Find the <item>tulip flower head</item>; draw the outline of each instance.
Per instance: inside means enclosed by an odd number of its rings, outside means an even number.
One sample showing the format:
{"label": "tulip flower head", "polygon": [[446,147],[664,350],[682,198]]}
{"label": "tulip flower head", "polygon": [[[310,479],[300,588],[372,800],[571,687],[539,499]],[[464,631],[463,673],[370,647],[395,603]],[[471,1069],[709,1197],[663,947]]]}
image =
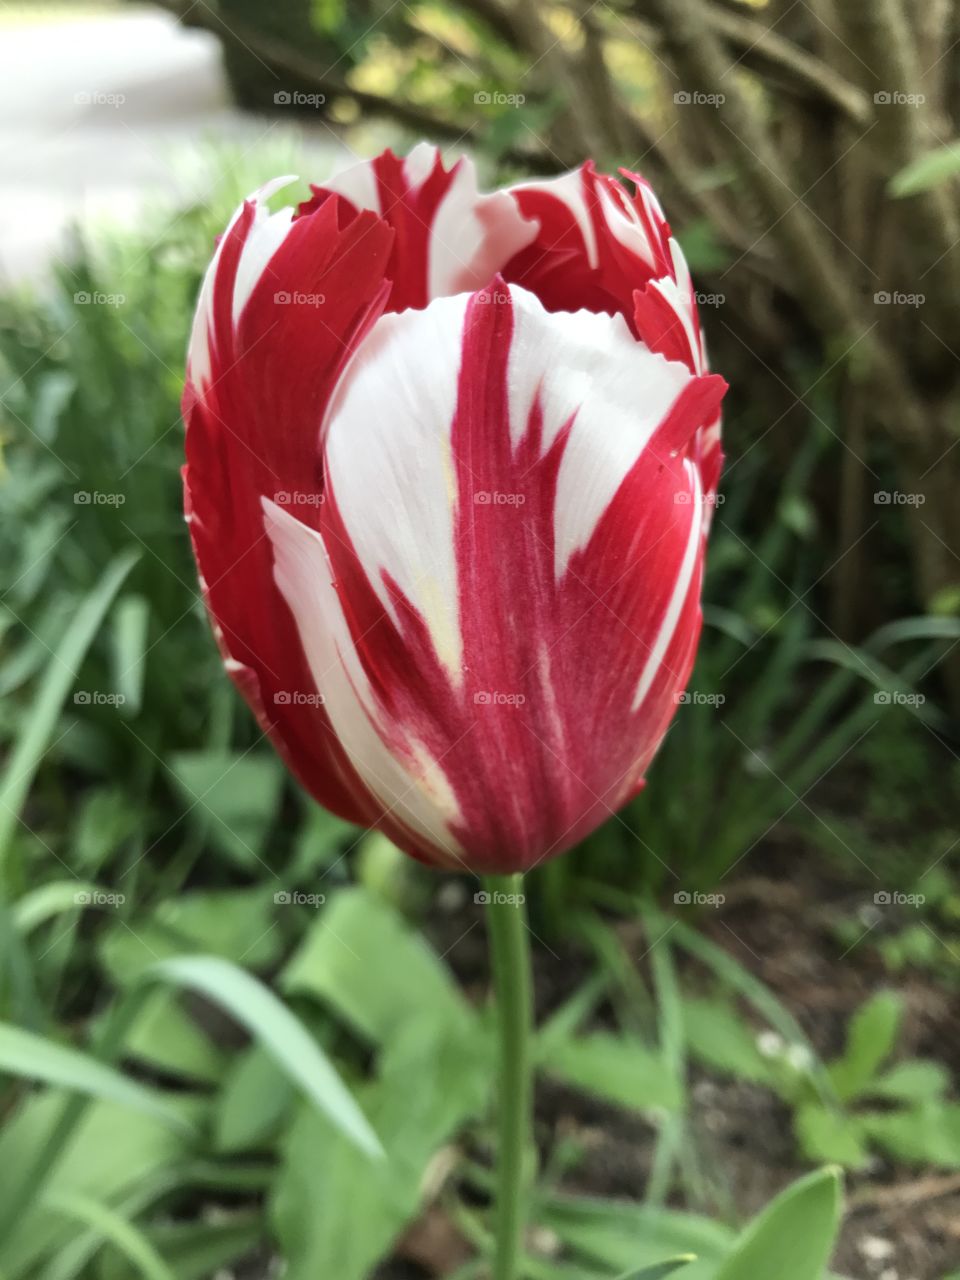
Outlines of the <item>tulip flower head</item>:
{"label": "tulip flower head", "polygon": [[430,864],[487,873],[523,870],[574,845],[636,793],[689,677],[698,640],[705,540],[720,468],[719,408],[726,383],[708,372],[687,266],[648,184],[625,172],[634,190],[586,165],[562,176],[480,195],[469,159],[446,166],[437,150],[423,143],[402,160],[388,151],[331,179],[296,209],[269,212],[273,182],[240,205],[222,237],[201,289],[190,345],[185,395],[187,516],[206,600],[227,669],[293,773],[321,804],[357,824],[379,828],[405,851]]}

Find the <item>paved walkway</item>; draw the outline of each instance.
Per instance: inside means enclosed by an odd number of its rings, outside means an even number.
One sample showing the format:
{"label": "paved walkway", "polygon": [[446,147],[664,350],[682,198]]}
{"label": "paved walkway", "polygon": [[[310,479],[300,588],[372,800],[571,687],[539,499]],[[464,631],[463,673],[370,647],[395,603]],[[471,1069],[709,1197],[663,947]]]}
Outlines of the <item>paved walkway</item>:
{"label": "paved walkway", "polygon": [[[134,218],[145,200],[191,201],[210,186],[202,140],[226,143],[242,151],[269,135],[272,142],[297,132],[281,118],[244,115],[230,105],[216,40],[207,33],[181,28],[168,14],[147,8],[66,17],[62,8],[44,17],[43,11],[0,15],[0,281],[41,276],[71,222],[105,214],[112,220]],[[303,147],[312,170],[323,173],[343,161],[338,144],[328,131],[307,134]]]}

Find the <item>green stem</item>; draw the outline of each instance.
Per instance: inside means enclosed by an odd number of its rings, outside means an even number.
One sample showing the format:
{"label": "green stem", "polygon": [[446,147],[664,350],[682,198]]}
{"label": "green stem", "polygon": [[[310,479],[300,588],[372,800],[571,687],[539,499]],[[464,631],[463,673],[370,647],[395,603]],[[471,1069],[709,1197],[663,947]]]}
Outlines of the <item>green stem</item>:
{"label": "green stem", "polygon": [[522,874],[486,877],[487,917],[498,1020],[500,1057],[498,1110],[499,1128],[496,1187],[496,1237],[493,1280],[516,1280],[526,1214],[525,1154],[532,1124],[532,1077],[530,1043],[533,1010],[529,934],[526,924]]}

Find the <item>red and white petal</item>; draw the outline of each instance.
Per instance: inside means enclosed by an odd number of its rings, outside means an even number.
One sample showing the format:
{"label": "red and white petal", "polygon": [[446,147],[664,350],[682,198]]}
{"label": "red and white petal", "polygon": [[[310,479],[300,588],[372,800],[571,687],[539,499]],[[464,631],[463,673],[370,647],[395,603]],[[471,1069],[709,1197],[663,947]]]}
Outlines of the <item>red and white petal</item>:
{"label": "red and white petal", "polygon": [[699,583],[702,561],[698,475],[690,450],[697,432],[716,412],[724,383],[665,360],[634,341],[622,319],[599,314],[551,315],[526,291],[497,284],[491,293],[435,301],[427,309],[378,320],[348,369],[325,430],[326,499],[316,532],[268,506],[266,528],[274,550],[278,587],[292,612],[312,676],[347,756],[374,802],[363,816],[418,856],[488,871],[526,865],[571,846],[636,789],[689,673],[699,625]]}
{"label": "red and white petal", "polygon": [[265,190],[241,205],[223,236],[202,288],[190,349],[183,409],[187,427],[185,481],[187,515],[205,596],[228,670],[298,777],[327,806],[348,817],[359,816],[363,789],[331,730],[301,649],[294,623],[274,583],[272,548],[263,526],[261,497],[289,503],[308,524],[316,524],[323,496],[319,462],[319,426],[345,363],[386,300],[384,270],[393,233],[371,213],[343,221],[336,199],[306,218],[267,212]]}
{"label": "red and white petal", "polygon": [[550,311],[575,310],[581,307],[633,317],[632,298],[634,290],[672,270],[668,226],[649,186],[637,175],[625,173],[636,185],[636,194],[630,197],[623,185],[607,175],[598,174],[590,162],[555,178],[519,184],[510,190],[522,214],[540,225],[536,239],[505,266],[503,275],[535,293]]}
{"label": "red and white petal", "polygon": [[375,212],[395,231],[396,237],[387,274],[393,285],[387,309],[396,311],[424,307],[431,299],[481,288],[537,234],[536,224],[525,220],[508,192],[480,195],[474,166],[470,158],[462,157],[447,171],[438,148],[424,142],[417,145],[405,158],[397,158],[389,149],[373,160],[354,165],[312,189],[315,196],[302,209],[314,209],[334,192],[357,208]]}

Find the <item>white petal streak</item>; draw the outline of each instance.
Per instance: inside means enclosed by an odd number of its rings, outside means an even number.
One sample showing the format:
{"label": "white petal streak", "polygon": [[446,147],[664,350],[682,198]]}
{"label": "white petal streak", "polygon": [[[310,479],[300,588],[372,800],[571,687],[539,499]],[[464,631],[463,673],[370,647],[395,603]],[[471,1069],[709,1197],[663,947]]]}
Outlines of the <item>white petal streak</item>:
{"label": "white petal streak", "polygon": [[565,204],[577,223],[585,244],[589,265],[595,269],[599,263],[599,251],[590,211],[587,205],[584,193],[584,180],[580,169],[569,171],[557,177],[534,182],[518,184],[509,189],[515,192],[525,190],[539,192],[551,195]]}
{"label": "white petal streak", "polygon": [[[460,161],[452,182],[436,212],[431,229],[428,268],[429,297],[434,298],[482,288],[516,254],[536,238],[539,225],[522,217],[512,197],[507,192],[479,195],[475,167],[468,157]],[[417,154],[418,148],[407,159],[408,165]]]}
{"label": "white petal streak", "polygon": [[267,201],[277,191],[297,180],[296,175],[283,175],[265,184],[249,197],[255,208],[254,220],[243,245],[238,263],[234,287],[232,319],[235,326],[258,281],[288,233],[293,220],[293,209],[288,206],[273,214],[268,213]]}
{"label": "white petal streak", "polygon": [[634,712],[640,707],[662,665],[664,658],[676,631],[692,583],[699,554],[702,535],[701,509],[703,501],[699,470],[691,461],[685,460],[683,465],[690,481],[692,492],[690,528],[684,555],[671,598],[662,623],[639,680],[633,703]]}
{"label": "white petal streak", "polygon": [[370,210],[378,214],[382,213],[378,184],[373,161],[365,160],[347,167],[318,184],[325,190],[337,193],[349,200],[357,209]]}
{"label": "white petal streak", "polygon": [[457,610],[457,581],[454,548],[454,509],[457,497],[450,443],[461,357],[461,336],[468,295],[434,300],[425,310],[384,315],[359,348],[342,381],[324,427],[329,484],[360,560],[385,609],[400,622],[381,577],[385,570],[424,618],[439,655],[455,681],[461,680],[461,640]]}
{"label": "white petal streak", "polygon": [[355,647],[334,586],[327,553],[321,536],[268,499],[262,498],[265,526],[273,548],[275,581],[294,616],[310,670],[333,729],[357,772],[380,804],[424,840],[447,852],[454,863],[461,851],[449,828],[459,818],[459,810],[442,766],[416,741],[395,725],[385,725]]}
{"label": "white petal streak", "polygon": [[631,335],[623,317],[587,312],[547,313],[533,294],[511,285],[515,311],[515,326],[509,361],[510,432],[515,447],[525,434],[534,400],[539,396],[543,411],[544,452],[572,416],[574,422],[560,468],[556,509],[555,573],[561,578],[572,555],[586,544],[628,472],[691,377],[686,366],[653,353]]}

